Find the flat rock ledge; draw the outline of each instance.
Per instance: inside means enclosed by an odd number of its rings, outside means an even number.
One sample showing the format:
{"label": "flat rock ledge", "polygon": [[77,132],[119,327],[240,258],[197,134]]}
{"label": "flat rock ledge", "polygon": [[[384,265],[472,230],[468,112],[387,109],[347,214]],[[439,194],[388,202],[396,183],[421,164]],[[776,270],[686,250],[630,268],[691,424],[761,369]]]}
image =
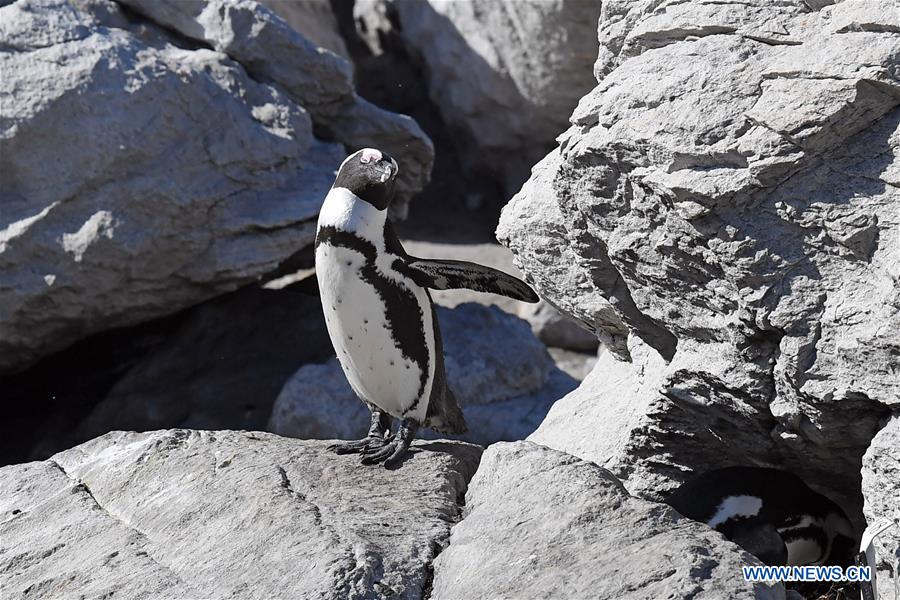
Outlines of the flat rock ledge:
{"label": "flat rock ledge", "polygon": [[122,598],[420,598],[431,583],[433,559],[446,543],[451,525],[459,518],[460,502],[480,460],[480,447],[457,442],[416,442],[411,455],[397,471],[361,466],[356,457],[338,456],[326,451],[327,441],[301,441],[258,432],[169,430],[145,433],[113,432],[44,460],[0,468],[0,586],[6,598]]}
{"label": "flat rock ledge", "polygon": [[781,585],[744,583],[740,566],[761,563],[711,529],[678,515],[669,507],[630,496],[613,474],[594,464],[531,442],[497,442],[485,451],[477,473],[468,488],[464,519],[453,527],[449,546],[435,561],[432,599],[527,598],[704,599],[784,599],[786,593]]}

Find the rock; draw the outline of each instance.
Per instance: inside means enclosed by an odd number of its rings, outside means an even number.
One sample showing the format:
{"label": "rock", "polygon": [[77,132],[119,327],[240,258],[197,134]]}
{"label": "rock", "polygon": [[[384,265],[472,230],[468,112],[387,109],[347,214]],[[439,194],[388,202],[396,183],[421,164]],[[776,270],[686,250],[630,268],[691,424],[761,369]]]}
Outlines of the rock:
{"label": "rock", "polygon": [[578,322],[544,302],[521,308],[520,315],[529,322],[535,334],[548,346],[582,352],[592,352],[597,350],[599,342],[598,338],[589,331],[578,324]]}
{"label": "rock", "polygon": [[597,49],[595,22],[600,10],[599,4],[590,0],[510,0],[502,2],[480,0],[467,2],[380,0],[358,2],[354,8],[360,34],[376,54],[382,51],[381,37],[392,31],[401,38],[410,53],[423,63],[431,98],[452,130],[468,169],[494,174],[511,195],[527,177],[531,165],[552,147],[554,138],[569,125],[566,119],[580,97],[592,87],[591,68]]}
{"label": "rock", "polygon": [[333,12],[329,0],[304,0],[299,2],[295,0],[257,0],[263,5],[278,15],[292,28],[313,43],[334,53],[345,58],[349,59],[349,53],[346,45],[339,32],[337,20]]}
{"label": "rock", "polygon": [[132,598],[144,597],[265,598],[282,597],[365,598],[377,597],[420,598],[431,574],[430,563],[448,538],[450,526],[461,511],[457,503],[478,463],[480,448],[453,442],[416,442],[413,455],[396,471],[360,466],[357,457],[341,457],[325,450],[325,442],[302,442],[254,432],[169,430],[143,434],[114,432],[43,461],[1,468],[0,587],[15,597],[83,597]]}
{"label": "rock", "polygon": [[[598,360],[598,354],[591,354],[566,350],[561,348],[549,347],[548,351],[559,369],[579,381],[584,380],[597,364]],[[602,347],[598,352],[603,352]]]}
{"label": "rock", "polygon": [[[900,336],[900,226],[896,213],[900,175],[900,83],[896,76],[900,48],[882,11],[834,5],[811,11],[804,2],[746,4],[615,2],[603,6],[599,85],[580,102],[557,149],[546,156],[502,214],[497,237],[515,251],[518,264],[549,304],[618,340],[624,325],[631,340],[617,354],[631,364],[604,356],[582,388],[556,405],[536,437],[610,467],[632,490],[652,496],[690,474],[725,462],[786,467],[840,503],[861,526],[860,461],[882,418],[900,406],[900,383],[895,368]],[[622,382],[617,390],[603,378]]]}
{"label": "rock", "polygon": [[[867,523],[872,525],[882,520],[891,522],[895,525],[882,533],[875,539],[876,558],[879,564],[878,585],[879,598],[892,599],[894,582],[889,575],[897,566],[900,554],[900,416],[894,415],[874,438],[862,461],[862,492],[865,499],[864,510]],[[892,577],[896,578],[898,574],[894,572]]]}
{"label": "rock", "polygon": [[[0,40],[9,51],[0,54],[0,169],[4,174],[0,215],[0,372],[13,372],[90,334],[159,317],[235,289],[272,270],[313,241],[317,210],[347,149],[367,144],[396,149],[407,176],[403,185],[406,198],[426,183],[432,155],[429,141],[410,119],[380,110],[354,96],[349,65],[342,58],[320,50],[256,3],[129,2],[141,15],[158,14],[159,20],[145,18],[106,0],[20,0],[0,7]],[[203,5],[207,9],[191,21],[190,11]]]}
{"label": "rock", "polygon": [[144,431],[163,428],[232,429],[258,430],[265,427],[277,396],[298,365],[321,362],[334,354],[326,329],[318,297],[305,293],[300,284],[279,290],[249,287],[195,307],[166,342],[125,373],[78,427],[77,441],[84,441],[115,429]]}
{"label": "rock", "polygon": [[[445,362],[449,383],[466,415],[470,431],[461,438],[484,445],[502,439],[522,439],[538,426],[553,402],[575,388],[577,381],[556,369],[544,346],[533,335],[525,322],[496,308],[465,303],[453,309],[436,308],[443,338]],[[323,364],[302,366],[287,382],[275,403],[267,429],[290,437],[358,439],[364,436],[369,426],[368,411],[352,391],[336,359]]]}
{"label": "rock", "polygon": [[116,0],[163,26],[172,28],[182,35],[210,46],[240,63],[251,77],[275,83],[306,109],[317,127],[317,133],[341,141],[349,150],[370,146],[384,150],[396,158],[402,169],[396,180],[397,199],[390,208],[400,218],[406,214],[406,201],[427,184],[434,156],[432,143],[411,118],[382,110],[356,95],[352,83],[352,67],[349,62],[329,52],[321,52],[317,46],[292,29],[285,21],[253,0],[218,0],[185,2],[181,0]]}
{"label": "rock", "polygon": [[742,565],[762,563],[706,526],[682,517],[668,507],[631,497],[613,475],[591,463],[529,442],[497,443],[487,449],[467,492],[464,519],[453,527],[449,546],[436,558],[432,598],[610,598],[633,599],[660,598],[785,598],[782,584],[749,584],[739,574]]}
{"label": "rock", "polygon": [[[735,370],[736,359],[723,344],[716,361],[713,353],[695,353],[684,348],[670,365],[637,338],[632,338],[629,348],[633,361],[624,363],[609,353],[601,353],[596,366],[577,389],[555,403],[538,429],[527,439],[601,465],[620,477],[630,493],[661,502],[670,490],[699,473],[722,467],[740,465],[783,468],[798,475],[812,487],[841,505],[861,533],[864,528],[857,455],[821,449],[817,462],[793,453],[771,435],[778,422],[744,390],[753,389],[752,372]],[[849,419],[866,422],[871,415],[848,408]]]}

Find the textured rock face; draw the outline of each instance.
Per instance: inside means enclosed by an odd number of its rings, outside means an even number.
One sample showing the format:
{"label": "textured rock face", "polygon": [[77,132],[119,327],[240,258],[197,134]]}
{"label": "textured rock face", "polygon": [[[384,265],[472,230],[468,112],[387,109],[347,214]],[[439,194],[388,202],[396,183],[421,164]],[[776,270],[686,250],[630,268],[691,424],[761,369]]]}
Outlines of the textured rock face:
{"label": "textured rock face", "polygon": [[452,529],[450,545],[436,560],[432,598],[619,598],[624,599],[673,598],[743,599],[784,598],[782,585],[748,584],[739,575],[741,566],[759,562],[706,526],[685,519],[667,507],[631,497],[608,471],[569,455],[527,442],[494,444],[486,452],[466,495],[465,518]]}
{"label": "textured rock face", "polygon": [[290,27],[318,46],[346,58],[350,56],[345,43],[339,32],[337,20],[332,10],[329,0],[260,0],[260,4],[264,5],[286,21]]}
{"label": "textured rock face", "polygon": [[8,596],[27,598],[73,597],[140,598],[160,597],[247,598],[316,597],[325,598],[420,597],[430,575],[430,563],[446,540],[460,510],[457,502],[479,462],[480,449],[471,445],[443,442],[415,443],[414,453],[397,472],[362,466],[356,457],[339,457],[325,450],[324,442],[300,442],[262,433],[174,430],[140,434],[116,432],[54,456],[51,460],[0,468],[0,534],[0,586]]}
{"label": "textured rock face", "polygon": [[[580,102],[569,129],[503,213],[497,235],[518,254],[518,263],[550,302],[618,341],[624,325],[633,339],[618,354],[640,347],[631,364],[603,360],[593,384],[602,386],[602,376],[626,378],[636,426],[608,440],[564,442],[588,448],[600,465],[612,458],[632,488],[651,488],[641,478],[679,481],[692,470],[706,470],[726,461],[784,465],[833,496],[852,495],[850,511],[860,508],[859,471],[861,457],[884,415],[900,401],[900,382],[896,368],[900,347],[900,219],[897,187],[900,182],[900,85],[896,72],[900,51],[892,18],[874,2],[848,2],[811,11],[805,2],[742,3],[604,3],[597,87]],[[574,410],[594,401],[587,385],[563,404]],[[547,423],[542,434],[560,440]],[[559,412],[554,417],[559,428],[567,418]],[[619,404],[611,389],[604,398]]]}
{"label": "textured rock face", "polygon": [[178,427],[205,429],[234,429],[259,430],[265,427],[276,399],[283,386],[299,365],[320,362],[333,355],[318,297],[306,294],[294,287],[278,290],[246,288],[191,309],[189,316],[164,344],[129,370],[77,428],[77,439],[83,441],[113,430],[149,430]]}
{"label": "textured rock face", "polygon": [[[890,573],[900,562],[900,505],[900,417],[894,415],[875,437],[863,458],[862,479],[862,490],[865,500],[864,511],[867,522],[872,525],[884,519],[891,522],[895,525],[881,534],[875,541],[876,556],[879,564],[879,598],[892,598],[894,583],[888,579]],[[899,575],[895,571],[894,578]]]}
{"label": "textured rock face", "polygon": [[589,0],[477,0],[462,2],[402,0],[359,1],[354,8],[360,29],[377,54],[378,31],[391,28],[388,15],[395,15],[398,36],[425,67],[430,96],[453,131],[468,168],[497,175],[511,194],[527,177],[530,166],[553,146],[553,140],[567,125],[566,119],[580,97],[594,85],[590,71],[597,52],[596,20],[600,10],[599,3]]}
{"label": "textured rock face", "polygon": [[[448,381],[465,413],[470,430],[461,439],[483,444],[503,440],[522,439],[536,429],[553,402],[573,389],[578,382],[555,367],[543,344],[536,339],[525,322],[498,309],[469,303],[450,309],[438,307],[437,312],[442,334]],[[364,437],[369,425],[368,410],[352,391],[336,359],[325,363],[301,367],[285,385],[274,406],[268,429],[280,434],[300,438],[331,438],[354,439]]]}
{"label": "textured rock face", "polygon": [[584,352],[593,352],[597,350],[599,342],[597,337],[581,326],[570,317],[561,313],[547,303],[543,302],[525,307],[521,311],[521,316],[529,321],[535,334],[548,346]]}
{"label": "textured rock face", "polygon": [[129,13],[109,1],[22,0],[0,7],[0,39],[7,50],[0,54],[0,169],[4,173],[0,201],[0,371],[15,370],[90,333],[163,315],[231,290],[271,270],[312,241],[317,210],[347,147],[380,146],[396,154],[404,169],[403,194],[406,198],[426,182],[432,158],[430,142],[410,119],[378,109],[354,95],[348,62],[310,43],[267,10],[251,2],[128,2]]}

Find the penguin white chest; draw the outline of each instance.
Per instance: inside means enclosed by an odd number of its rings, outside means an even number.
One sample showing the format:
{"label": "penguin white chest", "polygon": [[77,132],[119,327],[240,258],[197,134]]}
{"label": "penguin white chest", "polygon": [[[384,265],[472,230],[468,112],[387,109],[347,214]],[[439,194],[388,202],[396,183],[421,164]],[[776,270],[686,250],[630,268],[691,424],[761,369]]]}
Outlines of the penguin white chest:
{"label": "penguin white chest", "polygon": [[[398,418],[409,417],[424,421],[435,369],[435,340],[430,299],[426,291],[395,271],[391,266],[398,257],[386,252],[383,246],[383,230],[377,238],[364,227],[354,227],[357,231],[341,229],[328,225],[327,200],[320,219],[319,239],[316,249],[316,267],[321,299],[327,327],[339,361],[352,388],[357,395]],[[344,227],[354,223],[343,222],[337,224]]]}

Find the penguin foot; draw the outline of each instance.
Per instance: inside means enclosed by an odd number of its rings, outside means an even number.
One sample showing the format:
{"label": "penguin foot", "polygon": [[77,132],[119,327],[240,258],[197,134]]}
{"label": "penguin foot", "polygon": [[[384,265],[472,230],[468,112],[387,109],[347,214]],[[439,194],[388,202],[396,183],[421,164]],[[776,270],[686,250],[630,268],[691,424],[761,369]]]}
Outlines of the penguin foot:
{"label": "penguin foot", "polygon": [[355,453],[360,453],[366,451],[376,451],[382,448],[393,440],[394,436],[390,432],[391,419],[389,415],[380,409],[370,405],[372,410],[371,415],[371,425],[368,433],[366,437],[360,440],[345,442],[339,442],[328,446],[327,449],[341,455]]}
{"label": "penguin foot", "polygon": [[340,442],[328,446],[326,449],[340,455],[356,453],[365,453],[377,451],[390,443],[393,439],[393,434],[386,437],[368,436],[360,440]]}
{"label": "penguin foot", "polygon": [[394,439],[380,448],[368,449],[362,452],[363,456],[361,460],[361,464],[371,465],[383,462],[385,467],[389,469],[397,467],[401,463],[405,456],[418,428],[418,423],[411,419],[404,419]]}

